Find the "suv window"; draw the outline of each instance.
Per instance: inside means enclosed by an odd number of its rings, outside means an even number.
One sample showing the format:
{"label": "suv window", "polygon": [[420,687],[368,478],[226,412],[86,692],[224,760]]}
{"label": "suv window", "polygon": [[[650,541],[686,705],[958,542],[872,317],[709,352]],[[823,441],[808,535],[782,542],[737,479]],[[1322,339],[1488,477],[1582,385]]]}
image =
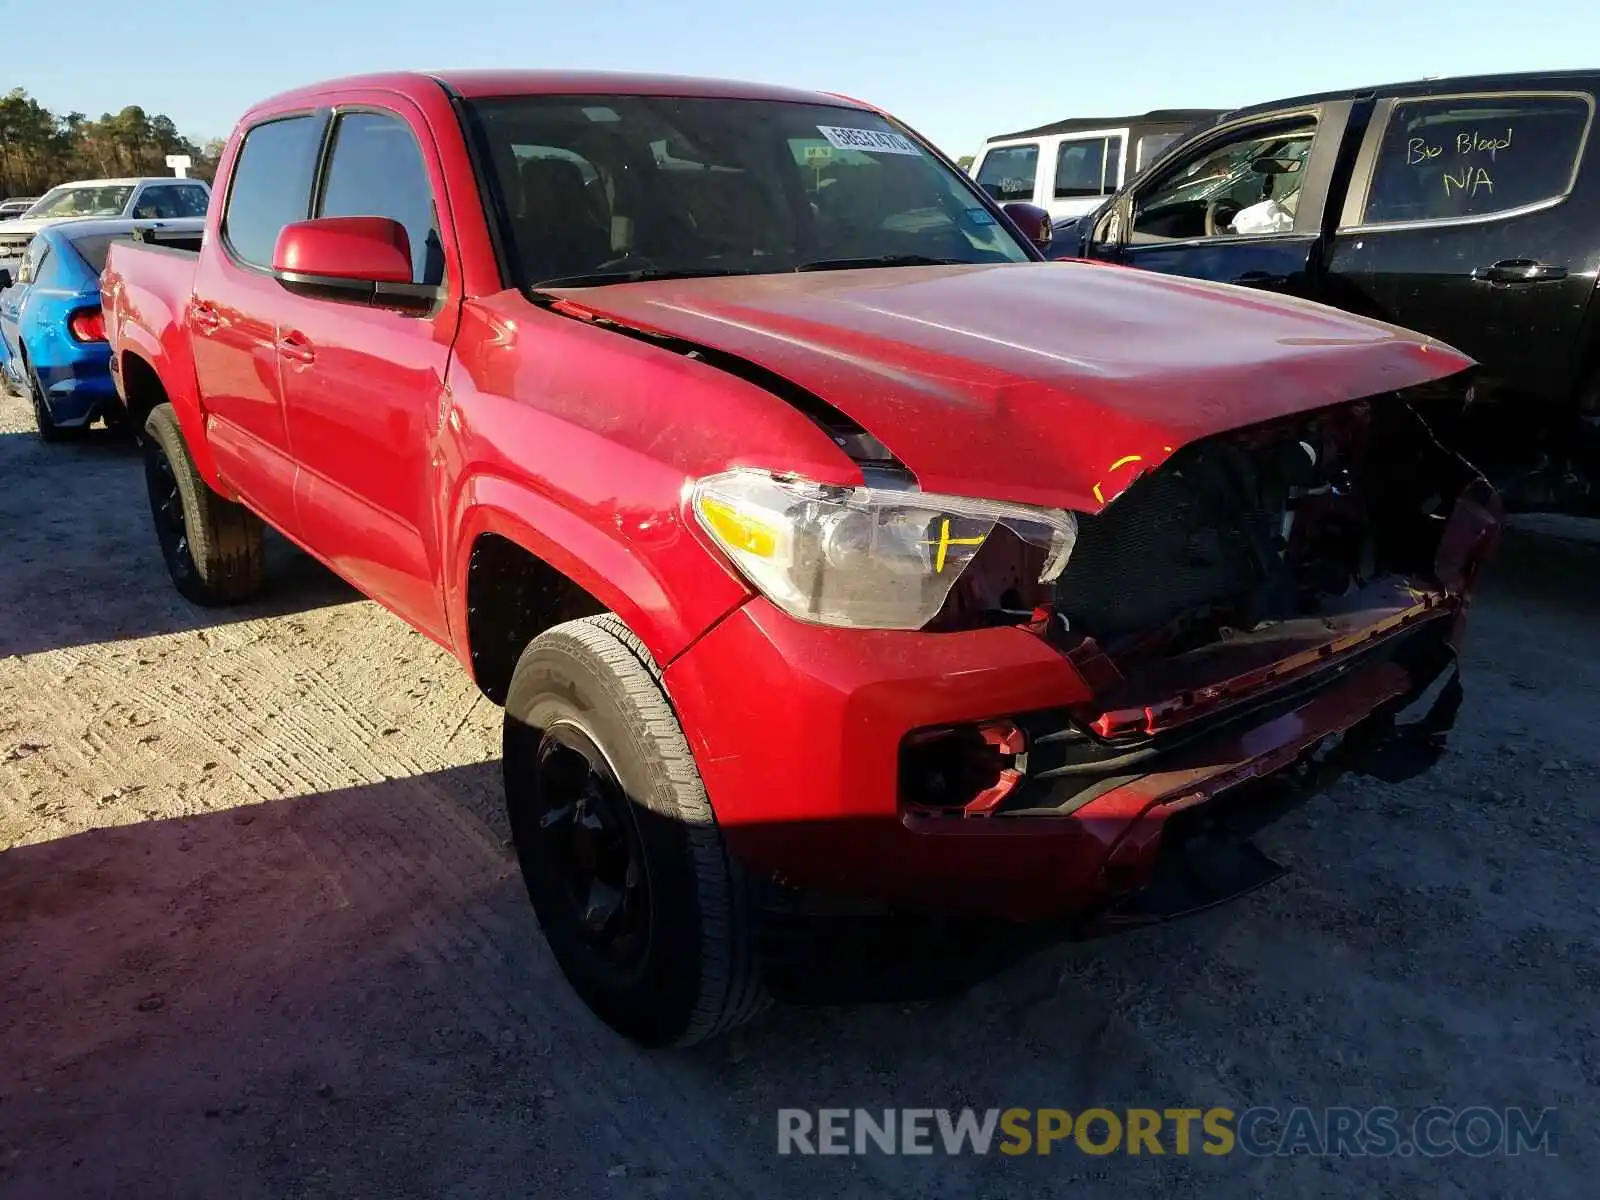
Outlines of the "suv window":
{"label": "suv window", "polygon": [[1103,138],[1086,140],[1068,140],[1060,143],[1057,156],[1053,194],[1056,199],[1091,197],[1110,194],[1116,190],[1123,143],[1121,137]]}
{"label": "suv window", "polygon": [[147,185],[137,198],[132,216],[142,219],[179,219],[205,216],[209,197],[206,189],[195,185],[173,184]]}
{"label": "suv window", "polygon": [[1146,134],[1137,140],[1133,170],[1140,171],[1153,162],[1182,136],[1181,132]]}
{"label": "suv window", "polygon": [[322,117],[307,115],[272,120],[252,128],[246,135],[232,176],[223,223],[224,239],[235,254],[246,263],[261,267],[270,267],[278,235],[286,224],[308,218],[311,190],[323,128]]}
{"label": "suv window", "polygon": [[412,282],[436,285],[444,280],[443,248],[437,226],[430,181],[417,143],[407,124],[395,115],[370,112],[350,112],[338,118],[318,216],[374,216],[391,218],[406,228],[412,257]]}
{"label": "suv window", "polygon": [[1180,240],[1290,231],[1293,227],[1306,164],[1315,135],[1315,120],[1306,118],[1268,128],[1258,125],[1198,149],[1176,163],[1136,197],[1132,232],[1135,241]]}
{"label": "suv window", "polygon": [[1570,191],[1591,114],[1591,102],[1581,97],[1551,95],[1445,98],[1396,103],[1379,146],[1362,224],[1450,220],[1488,216],[1558,198]]}
{"label": "suv window", "polygon": [[1035,144],[992,148],[986,153],[977,173],[976,181],[996,202],[1029,201],[1033,199],[1039,147]]}
{"label": "suv window", "polygon": [[98,216],[120,216],[133,192],[133,184],[111,184],[82,186],[66,185],[51,190],[26,212],[28,218],[60,218]]}

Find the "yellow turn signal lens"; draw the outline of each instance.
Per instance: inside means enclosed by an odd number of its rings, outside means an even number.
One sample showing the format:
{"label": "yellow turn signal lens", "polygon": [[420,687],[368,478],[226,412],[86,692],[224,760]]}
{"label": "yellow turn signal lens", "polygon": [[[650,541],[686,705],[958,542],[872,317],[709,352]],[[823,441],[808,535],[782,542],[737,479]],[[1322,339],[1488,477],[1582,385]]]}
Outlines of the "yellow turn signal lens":
{"label": "yellow turn signal lens", "polygon": [[777,551],[779,535],[772,527],[741,512],[733,506],[717,498],[703,494],[698,497],[699,509],[708,526],[721,541],[730,548],[763,558],[773,557]]}

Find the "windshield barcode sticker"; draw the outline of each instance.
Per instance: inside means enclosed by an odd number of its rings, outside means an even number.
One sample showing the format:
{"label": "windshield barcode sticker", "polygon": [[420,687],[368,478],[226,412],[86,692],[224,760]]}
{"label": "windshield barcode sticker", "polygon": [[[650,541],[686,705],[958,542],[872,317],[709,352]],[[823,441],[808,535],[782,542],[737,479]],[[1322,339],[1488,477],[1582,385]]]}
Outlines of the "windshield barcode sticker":
{"label": "windshield barcode sticker", "polygon": [[879,153],[900,154],[917,156],[922,152],[905,137],[891,132],[860,128],[817,126],[819,130],[833,146],[840,149]]}

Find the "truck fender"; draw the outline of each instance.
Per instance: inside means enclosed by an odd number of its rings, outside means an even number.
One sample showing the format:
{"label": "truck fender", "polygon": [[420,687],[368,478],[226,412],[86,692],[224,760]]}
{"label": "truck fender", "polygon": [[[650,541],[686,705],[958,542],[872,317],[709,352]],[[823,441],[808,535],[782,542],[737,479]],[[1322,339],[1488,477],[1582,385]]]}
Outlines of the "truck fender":
{"label": "truck fender", "polygon": [[[141,396],[138,379],[130,377],[129,360],[136,360],[157,380],[166,401],[171,403],[190,455],[202,479],[215,490],[226,494],[205,434],[205,422],[199,399],[198,384],[187,327],[181,313],[167,312],[149,315],[156,320],[139,320],[125,310],[117,314],[116,340],[118,387],[130,415],[142,431],[143,419],[160,397]],[[152,330],[152,324],[167,331],[159,338]]]}
{"label": "truck fender", "polygon": [[521,547],[558,571],[615,614],[639,637],[659,665],[666,666],[723,616],[748,598],[750,592],[707,553],[699,556],[704,568],[695,572],[693,586],[671,585],[661,577],[650,558],[629,547],[619,533],[600,525],[524,485],[500,476],[475,474],[457,490],[454,516],[446,527],[454,532],[445,561],[449,569],[446,590],[447,615],[455,652],[468,670],[472,670],[467,605],[467,584],[473,544],[484,534],[496,534]]}

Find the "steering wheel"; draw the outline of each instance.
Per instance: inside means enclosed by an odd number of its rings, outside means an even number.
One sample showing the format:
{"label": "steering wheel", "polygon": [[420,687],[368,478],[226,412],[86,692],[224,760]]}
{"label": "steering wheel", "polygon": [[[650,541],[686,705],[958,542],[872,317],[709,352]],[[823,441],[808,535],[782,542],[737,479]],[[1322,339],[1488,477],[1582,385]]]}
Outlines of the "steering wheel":
{"label": "steering wheel", "polygon": [[1220,197],[1207,202],[1204,217],[1204,231],[1206,236],[1211,237],[1219,236],[1230,231],[1229,227],[1233,219],[1242,210],[1243,205],[1228,197]]}

